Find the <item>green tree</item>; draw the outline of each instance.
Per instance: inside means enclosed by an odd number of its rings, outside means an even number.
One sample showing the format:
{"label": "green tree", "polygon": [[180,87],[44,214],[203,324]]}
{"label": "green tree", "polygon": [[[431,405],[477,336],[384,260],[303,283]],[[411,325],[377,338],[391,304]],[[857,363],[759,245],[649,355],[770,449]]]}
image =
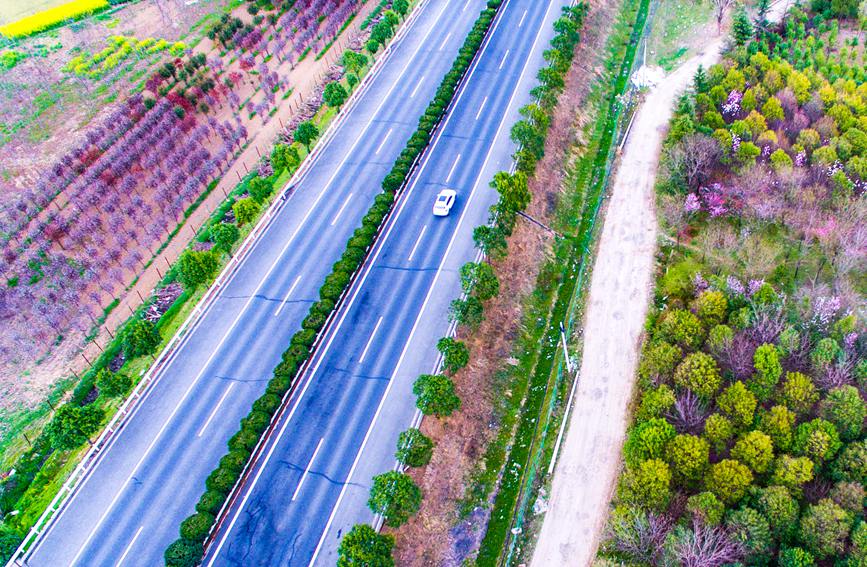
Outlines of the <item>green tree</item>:
{"label": "green tree", "polygon": [[341,539],[338,549],[337,567],[394,567],[394,561],[392,555],[392,551],[394,544],[394,537],[389,534],[378,534],[369,524],[357,524]]}
{"label": "green tree", "polygon": [[387,526],[396,527],[404,524],[409,518],[417,512],[421,504],[422,492],[409,475],[395,471],[388,471],[373,478],[368,505],[373,512],[382,515]]}
{"label": "green tree", "polygon": [[697,436],[688,434],[679,434],[670,440],[666,447],[665,454],[671,466],[675,477],[689,482],[700,479],[704,475],[709,463],[709,445],[707,441]]}
{"label": "green tree", "polygon": [[409,7],[408,0],[393,0],[392,5],[392,9],[398,14],[402,17],[406,15],[408,11]]}
{"label": "green tree", "polygon": [[754,473],[761,474],[768,470],[773,460],[773,444],[771,438],[767,435],[759,431],[751,431],[742,436],[735,444],[731,452],[731,456],[735,459],[749,467]]}
{"label": "green tree", "polygon": [[475,295],[480,301],[486,301],[498,295],[499,291],[499,281],[492,266],[485,262],[468,262],[461,267],[460,271],[461,283],[463,291],[468,295]]}
{"label": "green tree", "polygon": [[431,459],[434,446],[433,441],[416,428],[410,428],[400,434],[397,443],[397,449],[395,456],[398,461],[409,466],[418,467],[426,465]]}
{"label": "green tree", "polygon": [[154,324],[150,321],[142,319],[133,319],[126,327],[123,333],[122,344],[122,349],[126,358],[129,359],[139,356],[151,353],[159,345],[161,338]]}
{"label": "green tree", "polygon": [[644,349],[639,367],[639,376],[646,381],[658,382],[667,380],[675,369],[678,363],[683,357],[681,349],[666,342],[657,342],[648,346]]}
{"label": "green tree", "polygon": [[794,413],[783,405],[777,405],[762,413],[759,422],[759,429],[769,436],[772,440],[775,447],[782,452],[788,451],[791,445],[796,417]]}
{"label": "green tree", "polygon": [[344,103],[348,97],[348,93],[343,85],[338,80],[327,84],[323,92],[323,99],[325,103],[334,108],[340,108]]}
{"label": "green tree", "polygon": [[695,349],[699,347],[704,340],[704,330],[698,317],[692,313],[688,311],[680,309],[672,309],[664,314],[658,326],[658,332],[660,337],[670,343],[677,344],[689,349]]}
{"label": "green tree", "polygon": [[812,461],[805,457],[793,457],[789,455],[781,455],[776,460],[774,466],[774,471],[770,483],[787,487],[794,495],[800,495],[802,486],[813,479],[814,473],[814,465]]}
{"label": "green tree", "polygon": [[811,554],[802,548],[796,547],[781,550],[778,559],[779,567],[814,567],[815,563],[815,560]]}
{"label": "green tree", "polygon": [[797,415],[801,415],[807,413],[819,399],[819,394],[811,379],[807,376],[799,372],[787,372],[780,394],[780,401],[790,409]]}
{"label": "green tree", "polygon": [[475,331],[480,326],[484,319],[484,307],[480,299],[474,296],[470,296],[463,299],[454,299],[450,305],[450,319]]}
{"label": "green tree", "polygon": [[770,486],[760,490],[755,503],[756,509],[763,514],[769,523],[772,533],[777,540],[785,542],[792,541],[796,534],[798,519],[800,511],[798,502],[791,494],[788,489],[782,486]]}
{"label": "green tree", "polygon": [[732,38],[737,46],[743,46],[752,38],[753,32],[753,28],[749,18],[743,5],[739,5],[733,16],[732,23]]}
{"label": "green tree", "polygon": [[295,141],[302,144],[307,150],[309,153],[311,144],[319,135],[319,129],[310,121],[304,121],[299,123],[293,135],[294,142]]}
{"label": "green tree", "polygon": [[770,96],[762,107],[762,114],[769,123],[771,123],[784,120],[785,116],[780,100],[774,96]]}
{"label": "green tree", "polygon": [[696,93],[703,93],[707,92],[708,88],[708,77],[703,65],[699,65],[699,66],[694,75],[693,82],[693,87]]}
{"label": "green tree", "polygon": [[437,348],[443,356],[443,371],[448,374],[453,374],[467,365],[469,361],[469,351],[464,342],[455,339],[450,337],[444,337],[439,340],[437,344]]}
{"label": "green tree", "polygon": [[204,512],[199,512],[190,516],[183,521],[180,526],[180,537],[193,541],[200,542],[204,542],[210,530],[214,523],[215,518],[212,514]]}
{"label": "green tree", "polygon": [[204,251],[187,249],[183,252],[178,261],[178,278],[183,285],[185,289],[194,289],[199,286],[210,282],[215,276],[219,267],[219,260],[216,254],[212,251]]}
{"label": "green tree", "polygon": [[492,186],[499,194],[502,205],[508,210],[515,212],[524,210],[529,204],[531,199],[531,195],[528,188],[527,175],[522,171],[517,171],[513,174],[503,171],[496,173],[492,182]]}
{"label": "green tree", "polygon": [[712,398],[719,388],[721,383],[721,377],[716,361],[706,353],[697,352],[689,355],[679,364],[674,374],[674,383],[681,388],[690,390],[705,400]]}
{"label": "green tree", "polygon": [[854,440],[860,436],[864,428],[864,423],[867,418],[867,406],[861,397],[857,388],[850,385],[844,385],[831,390],[820,404],[820,412],[825,419],[834,424],[843,440]]}
{"label": "green tree", "polygon": [[719,524],[722,520],[725,510],[725,506],[712,492],[702,492],[688,497],[686,509],[693,519],[699,521],[708,526],[714,526]]}
{"label": "green tree", "polygon": [[831,475],[834,480],[843,480],[853,482],[857,482],[867,485],[867,438],[860,441],[849,443],[842,451],[831,467]]}
{"label": "green tree", "polygon": [[819,465],[832,460],[842,446],[836,427],[828,421],[823,419],[816,419],[801,424],[797,427],[794,437],[792,448],[795,454],[808,457]]}
{"label": "green tree", "polygon": [[445,375],[434,375],[422,374],[414,384],[413,391],[417,398],[417,407],[426,415],[434,415],[438,417],[450,415],[461,407],[461,401],[455,391],[454,382]]}
{"label": "green tree", "polygon": [[728,303],[726,297],[722,292],[709,290],[701,293],[695,302],[695,306],[696,314],[706,326],[711,327],[720,323],[725,320],[728,308]]}
{"label": "green tree", "polygon": [[732,538],[742,544],[746,550],[748,558],[762,560],[771,554],[773,543],[769,522],[757,511],[747,506],[730,512],[726,520],[726,525]]}
{"label": "green tree", "polygon": [[725,459],[711,466],[705,478],[705,485],[708,490],[713,493],[723,502],[729,504],[734,504],[744,497],[747,489],[753,481],[753,475],[747,467],[738,461]]}
{"label": "green tree", "polygon": [[723,452],[734,435],[734,427],[729,419],[719,414],[712,414],[706,420],[704,426],[704,435],[716,452]]}
{"label": "green tree", "polygon": [[121,374],[112,372],[106,368],[102,368],[97,373],[95,379],[95,383],[101,394],[108,398],[114,398],[123,396],[128,392],[132,385],[132,381],[128,376]]}
{"label": "green tree", "polygon": [[816,558],[822,559],[842,554],[845,549],[846,543],[853,521],[852,516],[831,500],[826,498],[821,500],[815,505],[809,506],[800,521],[800,538],[807,550],[811,552]]}
{"label": "green tree", "polygon": [[819,341],[810,354],[811,361],[815,367],[820,368],[829,366],[834,363],[841,354],[842,350],[836,340],[830,337],[825,337]]}
{"label": "green tree", "polygon": [[103,410],[93,405],[77,406],[70,404],[65,404],[58,409],[54,416],[45,428],[45,432],[52,446],[58,450],[70,450],[78,447],[86,441],[90,444],[90,439],[99,429],[105,415]]}
{"label": "green tree", "polygon": [[778,349],[772,344],[763,344],[758,347],[754,354],[754,366],[756,370],[755,375],[750,378],[747,385],[759,401],[763,402],[768,400],[779,381],[782,374],[782,366],[780,362],[779,353]]}
{"label": "green tree", "polygon": [[287,144],[277,143],[274,147],[271,154],[270,162],[275,173],[279,173],[287,169],[291,171],[295,170],[300,164],[300,155],[295,147]]}
{"label": "green tree", "polygon": [[170,544],[164,552],[164,559],[166,567],[195,567],[200,561],[204,552],[203,547],[201,543],[182,538],[179,538]]}
{"label": "green tree", "polygon": [[358,74],[363,67],[367,64],[368,58],[363,54],[350,50],[346,50],[342,56],[342,63],[347,73],[353,73]]}
{"label": "green tree", "polygon": [[676,404],[676,397],[672,389],[665,384],[660,384],[658,387],[649,389],[642,394],[641,403],[635,418],[638,422],[646,421],[652,418],[658,418],[662,416]]}
{"label": "green tree", "polygon": [[239,200],[233,204],[232,208],[239,227],[255,220],[259,207],[252,198],[239,199]]}
{"label": "green tree", "polygon": [[652,510],[664,510],[670,498],[670,490],[671,472],[668,465],[664,461],[657,459],[648,459],[639,463],[634,467],[628,468],[621,482],[621,495],[624,499],[637,505]]}
{"label": "green tree", "polygon": [[844,482],[835,483],[829,497],[836,503],[844,509],[854,514],[863,516],[865,497],[865,488],[860,483],[854,482]]}
{"label": "green tree", "polygon": [[250,181],[247,187],[252,198],[259,204],[263,203],[272,193],[274,189],[273,183],[270,179],[256,176]]}
{"label": "green tree", "polygon": [[240,235],[240,231],[236,225],[232,223],[220,223],[211,228],[210,233],[211,239],[214,243],[215,249],[225,253],[229,253],[233,245],[238,239]]}
{"label": "green tree", "polygon": [[664,457],[665,446],[676,436],[675,428],[663,418],[654,418],[644,422],[638,423],[629,431],[624,446],[624,454],[627,464],[634,467],[640,462],[645,460]]}
{"label": "green tree", "polygon": [[756,397],[747,388],[742,382],[738,381],[728,386],[717,398],[717,404],[722,411],[727,415],[738,428],[745,428],[752,424],[757,403]]}
{"label": "green tree", "polygon": [[507,251],[507,243],[504,232],[497,226],[480,225],[473,230],[473,239],[476,246],[480,250],[491,259],[498,259],[504,257]]}

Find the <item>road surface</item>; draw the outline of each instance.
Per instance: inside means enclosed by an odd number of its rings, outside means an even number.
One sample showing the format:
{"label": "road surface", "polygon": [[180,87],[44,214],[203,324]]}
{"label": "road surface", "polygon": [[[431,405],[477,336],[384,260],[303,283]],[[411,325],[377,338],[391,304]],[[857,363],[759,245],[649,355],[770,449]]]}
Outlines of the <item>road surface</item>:
{"label": "road surface", "polygon": [[[372,477],[393,467],[397,436],[415,419],[412,385],[418,374],[431,371],[436,359],[435,343],[448,329],[448,303],[460,294],[459,267],[475,257],[471,230],[486,220],[497,193],[488,185],[496,171],[510,168],[513,149],[508,130],[518,117],[517,109],[528,101],[537,70],[544,64],[542,53],[554,33],[552,25],[567,0],[507,0],[445,123],[376,246],[369,262],[351,291],[347,303],[303,379],[301,387],[231,510],[206,558],[205,566],[288,565],[334,565],[340,537],[355,524],[374,520],[366,504]],[[434,196],[444,187],[456,189],[459,198],[449,217],[436,219],[431,212]]]}
{"label": "road surface", "polygon": [[25,559],[28,566],[161,565],[164,548],[177,537],[178,525],[194,509],[207,477],[225,451],[227,442],[256,399],[264,392],[272,371],[317,295],[321,285],[379,191],[381,182],[409,138],[485,2],[481,0],[430,0],[418,8],[420,12],[405,36],[392,47],[390,57],[261,238],[190,334],[120,433],[116,434],[73,498],[68,501]]}

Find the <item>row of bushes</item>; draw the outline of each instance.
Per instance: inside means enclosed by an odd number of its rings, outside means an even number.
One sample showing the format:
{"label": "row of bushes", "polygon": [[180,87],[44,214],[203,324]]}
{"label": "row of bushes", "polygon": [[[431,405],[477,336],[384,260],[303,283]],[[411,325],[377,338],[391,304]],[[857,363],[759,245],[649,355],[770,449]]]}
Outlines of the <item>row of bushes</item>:
{"label": "row of bushes", "polygon": [[169,567],[183,567],[196,565],[202,557],[204,543],[216,522],[217,516],[250,460],[253,451],[282,404],[282,399],[292,387],[318,336],[340,299],[351,283],[353,275],[361,266],[395,200],[396,194],[410,175],[415,162],[428,145],[436,127],[442,119],[464,74],[484,38],[501,0],[491,0],[468,37],[455,63],[443,80],[433,100],[420,120],[418,127],[382,183],[382,190],[347,243],[346,248],[321,287],[319,300],[312,305],[299,330],[292,338],[273,374],[265,393],[255,402],[249,414],[241,420],[239,431],[229,440],[227,452],[206,481],[206,489],[196,506],[196,512],[181,523],[180,537],[166,549],[164,559]]}

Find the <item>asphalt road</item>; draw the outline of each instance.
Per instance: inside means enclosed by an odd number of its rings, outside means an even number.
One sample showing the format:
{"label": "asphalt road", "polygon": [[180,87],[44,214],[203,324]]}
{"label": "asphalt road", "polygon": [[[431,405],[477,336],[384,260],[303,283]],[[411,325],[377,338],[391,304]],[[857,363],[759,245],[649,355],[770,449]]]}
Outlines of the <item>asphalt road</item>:
{"label": "asphalt road", "polygon": [[[496,171],[509,168],[514,147],[509,138],[509,127],[518,118],[517,109],[528,100],[536,72],[543,64],[542,53],[553,34],[552,24],[566,0],[507,0],[493,30],[437,139],[405,194],[335,324],[331,329],[284,417],[212,545],[204,566],[290,565],[334,565],[339,538],[356,523],[374,520],[366,504],[372,477],[393,467],[396,438],[416,417],[412,384],[420,373],[431,371],[437,357],[435,343],[448,329],[448,303],[460,294],[459,267],[476,256],[472,240],[472,228],[485,222],[497,194],[488,185]],[[458,190],[458,200],[449,217],[437,218],[430,213],[434,197],[444,186]]]}
{"label": "asphalt road", "polygon": [[226,450],[226,443],[265,387],[272,371],[316,296],[321,284],[380,189],[380,183],[403,148],[482,7],[485,0],[429,0],[402,40],[392,46],[392,54],[332,139],[208,311],[186,336],[181,347],[123,429],[114,438],[73,498],[64,507],[26,557],[26,564],[36,566],[161,565],[164,548],[177,537],[179,522],[193,511],[207,476]]}

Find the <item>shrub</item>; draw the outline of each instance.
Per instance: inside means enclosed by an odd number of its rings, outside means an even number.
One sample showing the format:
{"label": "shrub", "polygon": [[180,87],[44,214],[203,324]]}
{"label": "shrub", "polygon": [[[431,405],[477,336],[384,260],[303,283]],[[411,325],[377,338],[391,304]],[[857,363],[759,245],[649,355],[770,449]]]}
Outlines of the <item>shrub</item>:
{"label": "shrub", "polygon": [[785,406],[777,405],[762,413],[759,422],[759,429],[771,438],[774,446],[781,451],[786,451],[790,448],[793,437],[793,432],[796,419],[795,414]]}
{"label": "shrub", "polygon": [[231,223],[220,223],[210,229],[211,239],[214,243],[216,249],[227,254],[231,249],[240,236],[240,232],[237,226]]}
{"label": "shrub", "polygon": [[719,414],[712,414],[706,420],[704,426],[704,436],[714,448],[716,452],[723,452],[734,435],[734,427],[729,419]]}
{"label": "shrub", "polygon": [[228,442],[228,447],[232,450],[245,449],[243,450],[251,451],[257,444],[260,436],[256,433],[247,429],[242,429],[233,435]]}
{"label": "shrub", "polygon": [[112,372],[106,368],[102,368],[96,373],[95,383],[101,394],[108,398],[120,397],[126,394],[132,386],[132,381],[128,376],[121,374]]}
{"label": "shrub", "polygon": [[756,397],[746,387],[742,382],[737,381],[726,388],[717,398],[717,403],[719,407],[732,421],[735,426],[739,428],[747,427],[752,424],[755,410],[757,404]]}
{"label": "shrub", "polygon": [[701,321],[709,327],[720,323],[725,320],[727,314],[728,304],[726,297],[721,291],[703,291],[695,301],[695,307],[696,313]]}
{"label": "shrub", "polygon": [[640,462],[649,459],[663,458],[666,445],[675,437],[676,432],[673,426],[664,419],[660,418],[654,418],[645,422],[637,423],[629,432],[624,447],[624,454],[627,464],[634,467]]}
{"label": "shrub", "polygon": [[418,467],[426,465],[431,459],[434,444],[432,440],[421,433],[421,431],[415,428],[410,428],[399,435],[395,457],[400,462],[413,467]]}
{"label": "shrub", "polygon": [[856,388],[850,385],[845,385],[831,390],[820,404],[820,411],[823,417],[834,425],[839,433],[841,438],[845,440],[853,440],[858,438],[863,431],[865,418],[867,418],[867,406]]}
{"label": "shrub", "polygon": [[714,359],[705,353],[698,352],[688,355],[678,366],[674,375],[674,383],[681,388],[690,390],[705,400],[712,398],[719,388],[721,379],[718,367]]}
{"label": "shrub", "polygon": [[787,372],[780,394],[780,401],[798,415],[807,413],[819,399],[819,394],[811,379],[807,376],[798,372]]}
{"label": "shrub", "polygon": [[680,309],[674,309],[664,314],[657,328],[660,337],[671,343],[675,343],[690,349],[698,348],[702,343],[704,339],[704,330],[698,318],[692,313],[688,311]]}
{"label": "shrub", "polygon": [[53,448],[60,450],[69,450],[77,448],[87,441],[98,431],[105,416],[105,411],[91,404],[82,407],[67,403],[60,407],[45,427],[44,432]]}
{"label": "shrub", "polygon": [[274,183],[268,178],[258,177],[258,176],[249,181],[248,187],[249,193],[256,203],[262,204],[272,193],[274,189]]}
{"label": "shrub", "polygon": [[222,467],[219,467],[210,473],[206,480],[206,486],[207,490],[228,494],[239,478],[240,472],[227,469]]}
{"label": "shrub", "polygon": [[725,459],[711,466],[705,478],[705,484],[708,490],[713,493],[722,501],[728,504],[736,503],[744,496],[753,479],[753,475],[747,467],[735,460]]}
{"label": "shrub", "polygon": [[810,354],[811,361],[815,367],[820,368],[833,364],[842,352],[842,350],[837,342],[833,338],[827,337],[819,341]]}
{"label": "shrub", "polygon": [[832,459],[842,446],[836,427],[831,423],[823,419],[816,419],[800,424],[796,430],[792,447],[794,454],[808,457],[819,465]]}
{"label": "shrub", "polygon": [[687,510],[695,521],[698,521],[705,525],[712,526],[718,525],[722,520],[723,515],[725,511],[725,506],[712,492],[702,492],[688,497],[686,506]]}
{"label": "shrub", "polygon": [[852,525],[852,519],[851,515],[829,499],[821,499],[818,504],[808,507],[800,522],[800,538],[804,545],[815,557],[820,559],[841,554],[845,550],[846,540]]}
{"label": "shrub", "polygon": [[199,512],[190,516],[183,521],[180,526],[180,534],[182,538],[196,542],[204,542],[216,518],[209,513],[203,512]]}
{"label": "shrub", "polygon": [[255,201],[251,198],[240,199],[233,204],[232,208],[236,219],[239,226],[242,226],[255,220],[259,208]]}
{"label": "shrub", "polygon": [[142,319],[135,319],[129,323],[124,331],[121,343],[122,349],[126,358],[129,359],[151,353],[159,344],[161,339],[155,326],[152,322]]}
{"label": "shrub", "polygon": [[636,421],[641,422],[654,418],[662,417],[665,413],[673,407],[676,402],[676,397],[672,389],[664,384],[648,390],[643,393],[641,400],[641,404],[636,414]]}
{"label": "shrub", "polygon": [[217,514],[223,505],[226,499],[226,494],[216,491],[207,490],[207,491],[203,493],[196,505],[196,511],[208,513],[213,515]]}
{"label": "shrub", "polygon": [[194,289],[199,286],[210,282],[216,274],[219,267],[219,260],[215,253],[211,251],[201,251],[188,249],[183,252],[178,261],[178,278],[183,285],[185,289]]}
{"label": "shrub", "polygon": [[372,511],[383,516],[386,526],[397,527],[403,524],[418,511],[421,503],[422,495],[421,491],[409,475],[395,471],[390,471],[374,477],[368,504]]}
{"label": "shrub", "polygon": [[792,540],[796,535],[798,518],[800,512],[798,503],[791,495],[788,489],[782,486],[770,486],[760,490],[755,505],[758,511],[762,513],[768,522],[774,537],[778,540],[787,542]]}
{"label": "shrub", "polygon": [[449,374],[453,374],[467,365],[469,361],[469,350],[463,342],[450,337],[445,337],[438,340],[437,347],[443,358],[443,371]]}
{"label": "shrub", "polygon": [[775,171],[782,171],[791,169],[794,166],[793,161],[785,151],[781,149],[776,149],[770,156],[770,163]]}
{"label": "shrub", "polygon": [[761,474],[768,470],[773,460],[773,444],[771,438],[765,434],[759,431],[751,431],[740,438],[735,444],[731,452],[731,456],[735,459],[749,467],[754,473]]}
{"label": "shrub", "polygon": [[669,487],[671,479],[671,471],[666,463],[658,459],[648,459],[639,463],[634,467],[628,468],[624,475],[621,485],[621,497],[634,504],[650,510],[663,510],[666,506],[670,497]]}
{"label": "shrub", "polygon": [[380,534],[367,524],[357,524],[343,538],[339,544],[338,551],[337,567],[394,567],[394,561],[392,557],[392,549],[394,545],[394,536],[387,534]]}
{"label": "shrub", "polygon": [[413,392],[417,397],[417,406],[425,415],[448,416],[460,408],[461,402],[455,391],[454,384],[446,375],[432,375],[424,374],[417,379],[413,388]]}
{"label": "shrub", "polygon": [[639,368],[639,376],[646,380],[659,381],[663,381],[670,377],[677,364],[682,358],[682,352],[680,348],[665,342],[659,342],[644,350]]}
{"label": "shrub", "polygon": [[164,558],[166,567],[195,567],[201,559],[203,554],[203,548],[201,543],[182,538],[178,539],[169,545],[164,553]]}

